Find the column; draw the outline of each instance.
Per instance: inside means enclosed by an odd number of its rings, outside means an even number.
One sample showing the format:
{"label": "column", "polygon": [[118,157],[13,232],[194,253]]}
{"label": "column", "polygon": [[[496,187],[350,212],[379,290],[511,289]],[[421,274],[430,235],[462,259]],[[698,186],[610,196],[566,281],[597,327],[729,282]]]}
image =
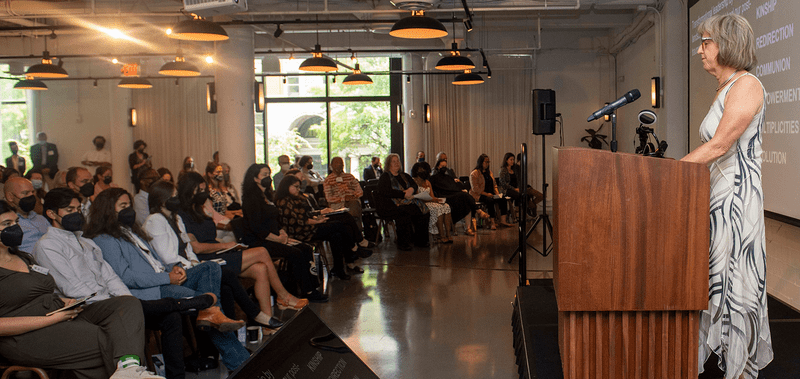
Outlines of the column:
{"label": "column", "polygon": [[230,40],[217,43],[217,62],[215,77],[215,86],[217,97],[217,108],[216,121],[218,128],[218,149],[221,161],[227,163],[231,166],[231,176],[235,183],[240,183],[246,170],[255,160],[254,103],[254,33],[252,28],[248,26],[239,26],[235,27],[225,26]]}
{"label": "column", "polygon": [[[420,75],[410,75],[410,84],[405,76],[402,81],[404,88],[403,92],[404,120],[404,138],[405,154],[404,171],[409,172],[416,160],[417,152],[425,149],[424,116],[423,118],[424,98],[423,77]],[[408,53],[403,57],[403,70],[419,72],[423,71],[423,60],[420,55]],[[431,152],[425,151],[427,160],[427,156]]]}
{"label": "column", "polygon": [[663,76],[662,80],[663,94],[663,111],[659,113],[660,119],[659,124],[665,126],[667,133],[660,138],[668,141],[669,147],[666,151],[666,156],[679,159],[688,154],[689,133],[697,133],[700,120],[693,120],[694,124],[687,127],[688,115],[688,73],[687,69],[689,45],[687,32],[688,28],[688,17],[686,7],[676,1],[667,1],[662,11],[662,18],[664,34],[662,41]]}

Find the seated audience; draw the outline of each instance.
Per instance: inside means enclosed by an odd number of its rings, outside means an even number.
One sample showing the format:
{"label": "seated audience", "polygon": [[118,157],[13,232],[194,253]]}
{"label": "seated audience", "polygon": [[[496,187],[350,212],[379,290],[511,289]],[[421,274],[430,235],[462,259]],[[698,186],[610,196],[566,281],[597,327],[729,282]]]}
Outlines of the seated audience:
{"label": "seated audience", "polygon": [[137,187],[139,190],[134,197],[134,209],[136,213],[136,222],[139,226],[143,225],[146,219],[150,214],[148,205],[149,187],[154,183],[159,180],[159,176],[156,170],[149,169],[141,171]]}
{"label": "seated audience", "polygon": [[150,156],[144,151],[148,145],[142,140],[135,141],[133,146],[134,152],[129,155],[128,161],[131,173],[131,178],[132,182],[136,188],[134,189],[139,190],[138,185],[139,179],[143,171],[153,168],[152,167]]}
{"label": "seated audience", "polygon": [[221,165],[223,169],[223,181],[219,183],[222,191],[227,193],[227,209],[230,211],[241,211],[241,199],[236,188],[231,179],[230,172],[231,168],[228,164],[223,162]]}
{"label": "seated audience", "polygon": [[34,211],[39,214],[43,214],[43,210],[42,205],[44,197],[46,194],[45,183],[45,179],[40,169],[31,169],[25,176],[31,183],[35,191],[34,193],[37,202]]}
{"label": "seated audience", "polygon": [[[180,207],[176,186],[170,182],[159,180],[149,187],[148,203],[150,214],[145,221],[143,228],[151,238],[150,244],[161,259],[165,264],[180,265],[187,270],[200,264],[200,260],[195,254],[189,241],[183,221],[177,213]],[[237,273],[222,265],[221,296],[222,311],[229,317],[235,317],[235,310],[234,301],[239,304],[241,308],[250,320],[262,326],[272,329],[282,326],[281,322],[272,316],[272,308],[270,304],[263,304],[261,308],[253,302],[239,281]]]}
{"label": "seated audience", "polygon": [[278,164],[281,170],[273,176],[272,184],[274,188],[278,187],[285,174],[291,169],[290,159],[288,155],[280,155],[278,158]]}
{"label": "seated audience", "polygon": [[[353,264],[359,253],[359,247],[352,231],[342,223],[328,222],[328,218],[323,213],[313,216],[305,195],[300,190],[300,181],[296,176],[286,175],[275,194],[275,203],[280,213],[280,222],[284,226],[289,237],[299,241],[308,242],[315,240],[321,240],[330,242],[333,256],[332,274],[344,280],[349,280],[350,276],[345,270],[345,263]],[[371,254],[370,250],[365,250],[364,256]],[[359,268],[359,273],[364,271]]]}
{"label": "seated audience", "polygon": [[135,214],[131,202],[131,197],[126,190],[119,188],[111,188],[98,195],[91,208],[91,214],[86,230],[86,237],[92,239],[102,252],[103,258],[135,296],[144,300],[156,300],[164,298],[191,298],[206,295],[211,297],[211,305],[199,311],[197,315],[197,326],[208,332],[210,339],[219,351],[224,364],[230,369],[235,369],[249,357],[247,350],[240,344],[234,331],[244,326],[244,321],[230,319],[222,313],[219,306],[221,273],[219,264],[212,262],[205,262],[186,270],[179,265],[164,264],[148,242],[149,237],[135,222]]}
{"label": "seated audience", "polygon": [[213,209],[221,215],[232,219],[235,216],[241,216],[241,210],[228,212],[229,196],[228,188],[223,185],[224,179],[224,173],[222,165],[210,161],[206,166],[204,179],[206,180],[207,186]]}
{"label": "seated audience", "polygon": [[114,183],[112,183],[113,178],[113,172],[110,166],[98,166],[93,177],[94,189],[95,194],[92,198],[104,190],[113,187],[119,187]]}
{"label": "seated audience", "polygon": [[106,142],[105,138],[102,136],[97,136],[92,140],[94,148],[86,152],[81,159],[81,164],[90,169],[102,166],[112,167],[111,158],[110,150],[105,148]]}
{"label": "seated audience", "polygon": [[301,187],[301,191],[304,193],[318,193],[323,182],[323,178],[320,174],[313,170],[313,157],[306,155],[301,157],[298,163],[298,169],[302,172],[303,176]]}
{"label": "seated audience", "polygon": [[451,232],[452,221],[451,216],[451,209],[449,205],[443,202],[434,195],[431,184],[428,180],[430,173],[430,166],[425,162],[419,162],[412,166],[412,177],[415,181],[418,187],[417,194],[423,194],[427,193],[430,197],[430,200],[426,200],[426,205],[430,212],[429,226],[428,229],[430,234],[438,236],[442,243],[452,243]]}
{"label": "seated audience", "polygon": [[465,219],[465,233],[470,236],[474,235],[477,228],[476,221],[471,215],[475,213],[477,217],[488,219],[490,216],[478,207],[475,200],[464,188],[462,184],[453,176],[447,174],[447,161],[441,159],[436,162],[436,166],[433,171],[434,173],[429,180],[436,196],[445,198],[448,205],[450,205],[452,213],[452,219],[456,220]]}
{"label": "seated audience", "polygon": [[17,142],[12,140],[12,141],[7,142],[12,155],[6,158],[6,167],[12,168],[16,169],[19,173],[26,173],[26,163],[25,158],[18,155],[19,149]]}
{"label": "seated audience", "polygon": [[24,237],[19,248],[22,251],[31,253],[35,244],[47,231],[50,223],[41,215],[36,213],[34,210],[38,202],[36,198],[33,186],[26,178],[15,177],[6,182],[4,189],[6,201],[12,206],[19,216],[18,222],[24,233]]}
{"label": "seated audience", "polygon": [[175,183],[174,179],[170,170],[165,167],[160,167],[157,171],[161,179],[170,182],[174,184]]}
{"label": "seated audience", "polygon": [[191,172],[195,172],[196,173],[197,171],[195,167],[194,160],[191,156],[188,156],[184,158],[181,171],[179,172],[177,180],[180,181],[183,176],[187,173]]}
{"label": "seated audience", "polygon": [[381,166],[380,157],[372,157],[370,165],[364,168],[363,173],[362,180],[366,181],[374,179],[378,179],[383,173],[383,170]]}
{"label": "seated audience", "polygon": [[[490,225],[492,230],[496,229],[495,221],[496,215],[495,204],[500,210],[500,225],[505,226],[513,226],[506,222],[507,212],[507,203],[504,198],[500,198],[496,183],[489,167],[490,163],[489,157],[485,154],[480,154],[475,168],[470,175],[470,193],[476,201],[479,201],[487,206],[489,215],[491,216]],[[494,196],[498,196],[497,200]]]}
{"label": "seated audience", "polygon": [[411,243],[419,247],[429,247],[428,238],[429,211],[425,203],[413,197],[418,188],[416,182],[402,170],[399,155],[393,153],[388,155],[385,161],[386,170],[381,176],[378,183],[378,189],[375,193],[376,210],[380,218],[395,220],[398,249],[407,251],[411,249]]}
{"label": "seated audience", "polygon": [[340,157],[334,157],[331,161],[330,165],[332,172],[325,178],[323,187],[325,195],[329,208],[336,210],[343,208],[348,208],[350,213],[358,223],[360,231],[362,228],[361,221],[362,216],[361,199],[363,195],[363,191],[357,178],[351,174],[344,172],[344,160]]}
{"label": "seated audience", "polygon": [[[62,188],[50,192],[46,199],[46,215],[52,221],[48,231],[36,245],[33,255],[53,274],[59,292],[65,296],[77,298],[96,294],[89,302],[132,295],[130,291],[107,262],[103,258],[103,253],[93,241],[82,236],[83,217],[79,210],[78,194],[68,189]],[[162,350],[165,361],[167,378],[185,378],[183,355],[182,322],[179,312],[197,308],[205,308],[212,305],[212,296],[201,296],[193,298],[176,300],[171,298],[156,300],[140,300],[146,328],[161,331]]]}
{"label": "seated audience", "polygon": [[501,193],[514,200],[514,204],[518,206],[521,195],[519,189],[517,167],[515,164],[515,159],[514,154],[509,152],[504,155],[504,157],[499,176],[499,183],[498,188]]}
{"label": "seated audience", "polygon": [[[308,299],[299,299],[289,293],[281,283],[271,257],[264,247],[245,248],[238,246],[237,242],[219,243],[216,239],[216,228],[213,219],[205,213],[204,208],[210,201],[206,183],[200,174],[193,172],[188,172],[180,179],[178,185],[178,195],[180,202],[179,214],[184,224],[194,252],[202,260],[220,258],[226,261],[226,267],[240,276],[255,280],[255,296],[260,304],[270,304],[271,286],[277,294],[276,302],[281,309],[289,308],[299,310],[305,307],[308,303]],[[217,254],[220,250],[231,249],[225,253]]]}
{"label": "seated audience", "polygon": [[[445,174],[449,175],[450,176],[456,180],[456,182],[460,182],[454,171],[448,164],[443,165],[446,169]],[[436,158],[437,166],[439,161],[443,161],[447,162],[448,160],[447,154],[445,152],[441,151],[442,152],[437,153]],[[432,175],[436,175],[436,167],[434,167],[434,172],[433,170]]]}
{"label": "seated audience", "polygon": [[140,303],[133,297],[124,295],[113,299],[92,298],[88,305],[47,315],[51,312],[73,303],[74,299],[58,296],[55,278],[30,255],[16,248],[24,240],[24,233],[16,222],[17,216],[7,202],[0,200],[0,290],[4,294],[0,312],[0,355],[13,364],[71,371],[76,377],[83,379],[109,378],[161,378],[145,371],[140,364],[139,357],[144,357],[144,322]]}
{"label": "seated audience", "polygon": [[310,268],[313,263],[313,247],[289,237],[285,230],[281,226],[279,219],[281,211],[272,203],[273,193],[269,166],[262,164],[252,164],[246,172],[242,186],[245,226],[243,242],[249,246],[261,246],[266,248],[272,256],[284,258],[288,260],[290,270],[294,278],[299,284],[301,294],[311,302],[328,302],[328,297],[317,290],[318,283],[316,278],[311,276]]}
{"label": "seated audience", "polygon": [[92,176],[86,168],[80,167],[70,167],[67,171],[65,177],[66,186],[81,195],[81,211],[85,217],[89,217],[89,210],[91,203],[91,199],[95,194],[95,187],[92,181]]}

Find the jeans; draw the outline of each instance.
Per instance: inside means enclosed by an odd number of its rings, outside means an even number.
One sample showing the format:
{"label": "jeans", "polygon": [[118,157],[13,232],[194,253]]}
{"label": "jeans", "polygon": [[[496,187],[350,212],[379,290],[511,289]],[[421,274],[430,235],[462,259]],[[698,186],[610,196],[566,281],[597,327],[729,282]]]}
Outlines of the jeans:
{"label": "jeans", "polygon": [[186,280],[181,286],[173,285],[161,285],[161,297],[181,298],[198,296],[208,292],[212,293],[216,296],[218,301],[215,305],[219,306],[221,276],[221,269],[218,263],[212,262],[204,262],[196,266],[186,270]]}

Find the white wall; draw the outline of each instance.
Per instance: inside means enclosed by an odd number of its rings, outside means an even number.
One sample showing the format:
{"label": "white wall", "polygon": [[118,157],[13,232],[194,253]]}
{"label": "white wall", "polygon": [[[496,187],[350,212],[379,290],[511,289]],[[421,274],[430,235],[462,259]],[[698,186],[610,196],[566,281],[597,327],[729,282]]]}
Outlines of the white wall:
{"label": "white wall", "polygon": [[[59,152],[59,170],[65,170],[72,166],[79,166],[84,153],[95,148],[92,143],[94,136],[103,135],[111,152],[115,183],[129,190],[129,170],[126,157],[132,149],[132,130],[127,125],[127,111],[130,106],[130,90],[117,87],[117,82],[110,80],[99,80],[96,88],[89,80],[61,80],[47,82],[48,90],[35,92],[36,100],[34,134],[42,131],[48,134],[48,141],[56,144]],[[74,77],[98,76],[103,69],[85,62],[73,61],[63,67]]]}

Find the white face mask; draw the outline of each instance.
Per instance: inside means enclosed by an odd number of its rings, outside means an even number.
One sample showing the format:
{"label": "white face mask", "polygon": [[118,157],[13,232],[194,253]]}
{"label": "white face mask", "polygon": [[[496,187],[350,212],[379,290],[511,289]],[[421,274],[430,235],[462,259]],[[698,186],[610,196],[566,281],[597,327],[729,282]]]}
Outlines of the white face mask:
{"label": "white face mask", "polygon": [[35,180],[31,180],[32,186],[33,184],[34,189],[38,189],[42,188],[43,184],[43,181],[38,179],[33,179]]}
{"label": "white face mask", "polygon": [[288,171],[290,168],[290,164],[288,163],[283,163],[285,164],[280,164],[280,167],[282,171]]}

